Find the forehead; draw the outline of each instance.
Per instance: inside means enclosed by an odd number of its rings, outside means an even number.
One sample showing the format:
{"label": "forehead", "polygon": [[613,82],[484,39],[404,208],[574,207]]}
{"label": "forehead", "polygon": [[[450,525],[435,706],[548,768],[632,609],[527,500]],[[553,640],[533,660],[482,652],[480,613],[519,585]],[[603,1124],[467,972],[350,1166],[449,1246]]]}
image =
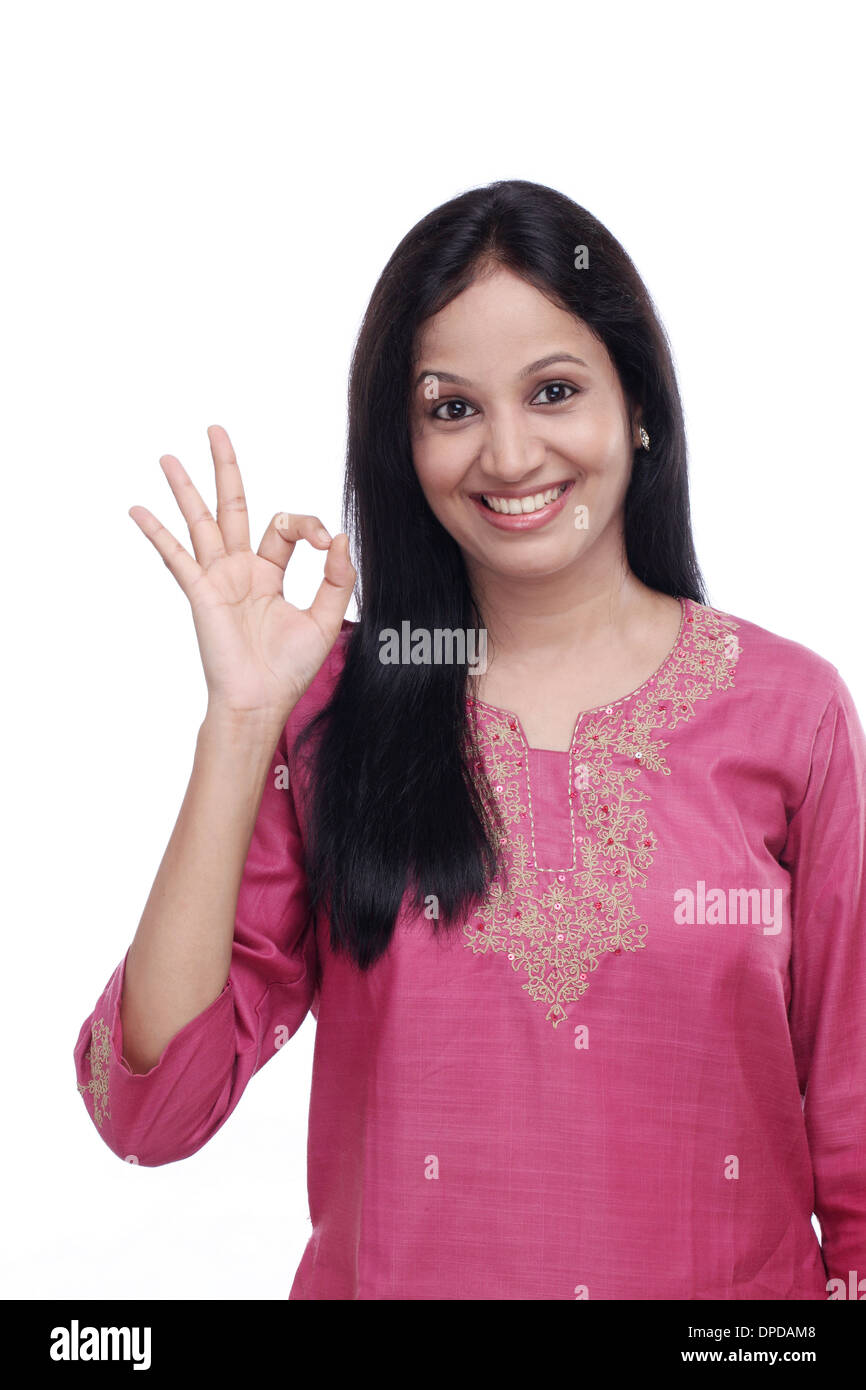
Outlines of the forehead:
{"label": "forehead", "polygon": [[602,368],[607,355],[603,344],[580,318],[559,306],[531,284],[506,269],[501,268],[478,279],[440,311],[420,325],[416,340],[415,361],[433,369],[450,370],[475,379],[483,367],[488,373],[505,367],[511,372],[557,349],[577,354],[591,366]]}

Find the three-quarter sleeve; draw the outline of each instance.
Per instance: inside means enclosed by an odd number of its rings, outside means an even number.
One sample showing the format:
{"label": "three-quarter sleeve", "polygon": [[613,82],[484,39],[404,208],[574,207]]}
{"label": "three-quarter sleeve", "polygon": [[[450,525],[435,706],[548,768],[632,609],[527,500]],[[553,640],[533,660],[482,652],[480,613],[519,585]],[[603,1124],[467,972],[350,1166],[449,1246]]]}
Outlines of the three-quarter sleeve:
{"label": "three-quarter sleeve", "polygon": [[790,820],[782,859],[792,876],[792,932],[790,1025],[814,1175],[814,1210],[821,1225],[823,1254],[828,1279],[842,1279],[848,1289],[850,1271],[866,1277],[866,737],[853,700],[837,671],[814,739],[809,777],[803,800]]}
{"label": "three-quarter sleeve", "polygon": [[134,1074],[124,1059],[120,1006],[128,951],[113,973],[81,1030],[74,1051],[78,1087],[94,1125],[109,1148],[121,1158],[153,1167],[186,1158],[204,1145],[230,1116],[250,1079],[299,1028],[313,1002],[317,972],[315,932],[309,911],[301,834],[288,766],[285,729],[271,761],[240,885],[229,976],[221,994],[168,1042],[156,1064],[146,1073]]}

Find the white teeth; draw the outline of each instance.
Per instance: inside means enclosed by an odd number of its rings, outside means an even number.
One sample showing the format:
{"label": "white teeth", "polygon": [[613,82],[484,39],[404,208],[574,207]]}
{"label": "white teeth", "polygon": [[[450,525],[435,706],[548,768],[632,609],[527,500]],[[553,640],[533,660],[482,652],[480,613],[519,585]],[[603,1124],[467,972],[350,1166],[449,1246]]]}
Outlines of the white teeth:
{"label": "white teeth", "polygon": [[558,498],[565,490],[568,485],[564,483],[558,487],[521,498],[508,498],[491,495],[483,494],[483,499],[496,513],[513,515],[531,513],[540,509]]}

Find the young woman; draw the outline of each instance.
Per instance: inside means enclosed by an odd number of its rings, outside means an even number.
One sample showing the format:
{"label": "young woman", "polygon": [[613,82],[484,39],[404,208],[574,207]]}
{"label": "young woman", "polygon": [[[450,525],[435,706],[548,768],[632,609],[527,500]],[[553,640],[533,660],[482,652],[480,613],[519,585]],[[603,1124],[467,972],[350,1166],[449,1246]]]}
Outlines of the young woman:
{"label": "young woman", "polygon": [[[399,244],[377,284],[358,338],[351,371],[345,513],[358,575],[344,533],[331,540],[317,516],[276,515],[253,553],[239,469],[226,431],[209,428],[218,495],[215,519],[176,457],[160,460],[190,533],[192,554],[143,507],[131,510],[191,603],[209,693],[188,790],[134,940],[82,1028],[75,1053],[80,1092],[100,1135],[118,1156],[157,1166],[191,1156],[227,1121],[248,1082],[313,1011],[317,1026],[307,1162],[312,1234],[292,1286],[291,1299],[826,1300],[866,1273],[866,737],[838,668],[805,647],[707,604],[690,530],[683,414],[667,342],[648,293],[623,248],[597,220],[554,189],[510,180],[468,192],[430,213]],[[282,598],[283,573],[299,539],[326,550],[323,584],[303,612]],[[359,620],[343,618],[357,581]]]}

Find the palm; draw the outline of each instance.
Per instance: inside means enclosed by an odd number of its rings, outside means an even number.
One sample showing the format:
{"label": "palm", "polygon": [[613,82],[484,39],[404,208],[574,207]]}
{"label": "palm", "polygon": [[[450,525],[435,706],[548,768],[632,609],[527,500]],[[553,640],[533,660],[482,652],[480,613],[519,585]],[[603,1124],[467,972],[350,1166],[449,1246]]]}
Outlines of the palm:
{"label": "palm", "polygon": [[[231,443],[226,432],[216,425],[209,431],[217,484],[217,521],[213,518],[179,461],[171,455],[162,456],[164,471],[189,528],[196,559],[145,508],[133,508],[130,513],[161,555],[189,599],[208,687],[209,706],[237,714],[249,713],[284,719],[316,675],[338,635],[356,578],[348,556],[347,537],[334,543],[318,534],[323,524],[314,516],[280,514],[271,521],[256,554],[250,546],[243,487]],[[327,551],[324,577],[311,606],[303,611],[283,598],[282,585],[287,564],[300,537]]]}
{"label": "palm", "polygon": [[286,701],[294,704],[323,662],[337,634],[323,632],[311,613],[289,603],[282,595],[283,574],[276,565],[250,552],[232,554],[212,565],[191,595],[191,606],[211,698],[239,710],[268,708]]}

